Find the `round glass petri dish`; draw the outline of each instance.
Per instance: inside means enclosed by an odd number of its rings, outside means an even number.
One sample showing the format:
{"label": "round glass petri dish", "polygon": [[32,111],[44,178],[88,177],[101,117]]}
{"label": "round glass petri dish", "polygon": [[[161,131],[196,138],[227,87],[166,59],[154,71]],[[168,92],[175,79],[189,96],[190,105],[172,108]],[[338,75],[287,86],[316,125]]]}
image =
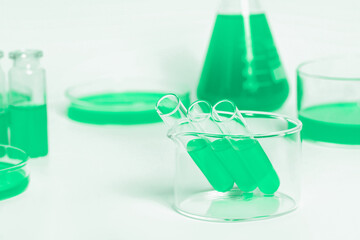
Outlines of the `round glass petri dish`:
{"label": "round glass petri dish", "polygon": [[28,186],[29,182],[29,173],[27,165],[28,155],[22,150],[11,146],[5,145],[0,145],[0,200],[2,200],[10,198],[20,194],[25,191]]}
{"label": "round glass petri dish", "polygon": [[124,79],[121,81],[101,80],[71,87],[65,93],[70,102],[67,113],[68,117],[73,120],[86,123],[97,124],[121,124],[125,125],[153,123],[162,121],[156,112],[155,107],[158,100],[163,96],[169,93],[176,93],[187,106],[190,104],[190,92],[188,88],[180,84],[171,84],[165,81],[155,81],[144,79]]}
{"label": "round glass petri dish", "polygon": [[300,65],[297,70],[298,88],[298,110],[299,118],[303,124],[302,134],[303,138],[310,141],[350,145],[360,145],[360,55],[332,57],[307,62]]}

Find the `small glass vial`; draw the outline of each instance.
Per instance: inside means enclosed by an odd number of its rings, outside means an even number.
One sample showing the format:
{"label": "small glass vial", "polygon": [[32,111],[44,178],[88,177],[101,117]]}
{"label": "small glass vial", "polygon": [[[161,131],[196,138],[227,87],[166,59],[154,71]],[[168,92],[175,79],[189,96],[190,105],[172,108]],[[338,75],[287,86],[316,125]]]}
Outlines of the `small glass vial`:
{"label": "small glass vial", "polygon": [[46,99],[46,89],[45,70],[41,68],[39,59],[43,56],[42,51],[36,50],[18,50],[10,53],[8,57],[14,60],[13,66],[9,72],[9,94],[10,134],[10,141],[11,145],[15,146],[25,151],[31,158],[46,156],[48,152],[47,114]]}
{"label": "small glass vial", "polygon": [[[8,118],[7,109],[6,84],[5,74],[0,64],[0,144],[8,144]],[[0,59],[2,59],[3,55],[3,51],[0,51]]]}

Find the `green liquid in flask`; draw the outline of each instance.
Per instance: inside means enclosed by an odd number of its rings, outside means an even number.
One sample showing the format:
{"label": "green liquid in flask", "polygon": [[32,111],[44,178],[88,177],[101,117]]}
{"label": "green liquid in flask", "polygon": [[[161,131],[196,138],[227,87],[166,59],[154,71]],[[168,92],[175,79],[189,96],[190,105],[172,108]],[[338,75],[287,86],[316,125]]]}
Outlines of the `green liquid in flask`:
{"label": "green liquid in flask", "polygon": [[[16,170],[15,170],[0,172],[0,200],[2,200],[13,197],[25,191],[29,183],[29,178],[26,173],[23,169],[18,169]],[[15,165],[9,163],[0,163],[0,170],[12,167]]]}
{"label": "green liquid in flask", "polygon": [[221,162],[226,169],[232,176],[235,182],[239,189],[245,192],[251,192],[257,188],[256,182],[255,181],[247,169],[244,163],[242,158],[239,157],[237,151],[233,147],[228,139],[218,139],[211,143],[212,146],[215,152],[218,156]]}
{"label": "green liquid in flask", "polygon": [[8,116],[7,111],[2,110],[1,112],[0,110],[0,144],[8,144]]}
{"label": "green liquid in flask", "polygon": [[243,15],[220,15],[217,16],[213,32],[204,64],[197,91],[198,98],[207,100],[213,104],[224,99],[229,99],[233,101],[239,109],[248,110],[274,110],[280,108],[285,101],[289,92],[289,88],[285,73],[278,54],[265,14],[252,14],[245,22]]}
{"label": "green liquid in flask", "polygon": [[222,192],[226,192],[232,189],[233,185],[234,185],[234,181],[231,176],[226,170],[223,166],[210,146],[210,144],[207,140],[203,139],[196,139],[190,140],[187,144],[187,151],[191,157],[207,179],[212,186],[216,191]]}
{"label": "green liquid in flask", "polygon": [[266,154],[258,141],[253,139],[243,140],[235,141],[235,144],[237,152],[243,161],[247,169],[256,182],[258,186],[259,190],[265,194],[271,194],[275,193],[278,189],[280,185],[280,181],[278,176],[275,170]]}
{"label": "green liquid in flask", "polygon": [[302,137],[309,140],[333,143],[341,144],[358,145],[360,144],[360,103],[334,103],[314,106],[304,109],[299,112],[299,119],[303,122]]}
{"label": "green liquid in flask", "polygon": [[46,156],[48,152],[47,120],[47,112],[46,105],[27,105],[13,106],[13,105],[9,107],[10,119],[10,141],[12,145],[21,149],[25,151],[31,158],[37,157]]}
{"label": "green liquid in flask", "polygon": [[[77,102],[71,104],[68,110],[68,115],[71,119],[82,122],[96,124],[137,124],[158,122],[162,121],[156,112],[155,107],[158,100],[165,95],[164,93],[146,92],[122,92],[120,93],[107,93],[87,96],[85,97],[79,98]],[[189,104],[190,102],[189,94],[188,93],[178,97],[183,101],[184,104]]]}

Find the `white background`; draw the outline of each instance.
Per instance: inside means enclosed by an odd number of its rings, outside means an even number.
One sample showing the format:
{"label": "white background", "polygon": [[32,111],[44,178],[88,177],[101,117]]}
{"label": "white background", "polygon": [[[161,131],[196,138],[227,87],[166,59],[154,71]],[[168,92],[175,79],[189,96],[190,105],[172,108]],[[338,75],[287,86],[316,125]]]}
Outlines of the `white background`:
{"label": "white background", "polygon": [[[44,51],[43,66],[47,69],[50,155],[46,158],[31,160],[31,183],[27,191],[18,197],[0,202],[0,240],[29,239],[196,239],[360,239],[359,219],[360,149],[329,148],[308,143],[303,143],[303,197],[300,208],[291,214],[271,220],[231,224],[208,223],[190,219],[177,214],[172,208],[172,181],[174,169],[173,154],[173,145],[166,137],[166,128],[160,123],[151,125],[131,126],[94,126],[71,121],[65,116],[66,100],[63,93],[67,87],[104,76],[122,77],[129,76],[175,79],[182,79],[196,85],[211,32],[218,1],[214,0],[116,0],[0,0],[0,49],[6,52],[20,48],[38,48]],[[331,1],[319,0],[262,0],[262,4],[266,10],[275,38],[292,86],[295,82],[295,68],[302,61],[335,54],[360,52],[360,2],[356,0]],[[295,115],[295,96],[293,91],[282,112]],[[12,64],[5,58],[1,63],[6,70]]]}

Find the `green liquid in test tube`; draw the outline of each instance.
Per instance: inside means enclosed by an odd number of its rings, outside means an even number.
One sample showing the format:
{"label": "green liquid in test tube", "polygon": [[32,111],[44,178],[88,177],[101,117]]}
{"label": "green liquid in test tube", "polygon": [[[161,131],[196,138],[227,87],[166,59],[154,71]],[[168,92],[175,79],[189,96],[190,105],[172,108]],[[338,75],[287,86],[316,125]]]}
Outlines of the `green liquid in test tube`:
{"label": "green liquid in test tube", "polygon": [[230,175],[224,168],[219,159],[211,147],[210,142],[204,139],[196,139],[190,140],[187,144],[187,150],[189,154],[199,168],[205,176],[214,189],[220,192],[226,192],[233,188],[234,182]]}
{"label": "green liquid in test tube", "polygon": [[[259,142],[255,139],[249,138],[250,139],[236,140],[232,139],[231,142],[235,149],[243,164],[250,174],[253,179],[255,180],[259,190],[265,194],[272,194],[276,192],[280,185],[280,180],[270,160],[261,146]],[[215,120],[217,120],[222,129],[228,133],[233,135],[240,134],[246,135],[249,130],[246,126],[245,122],[241,115],[238,111],[235,104],[227,100],[222,100],[213,107],[213,116]],[[227,110],[227,113],[234,113],[230,115],[225,113],[221,109]]]}
{"label": "green liquid in test tube", "polygon": [[213,147],[215,152],[218,156],[220,158],[221,162],[232,176],[235,182],[239,189],[245,192],[251,192],[256,189],[257,185],[254,179],[251,175],[245,166],[243,161],[241,157],[239,157],[238,153],[228,139],[224,138],[222,139],[218,139],[211,143],[212,147]]}
{"label": "green liquid in test tube", "polygon": [[[228,138],[222,137],[216,139],[209,143],[218,158],[220,163],[226,171],[229,176],[234,180],[239,189],[245,192],[251,192],[257,188],[256,183],[251,176],[243,164],[242,161]],[[211,133],[224,134],[221,130],[211,118],[211,106],[207,101],[200,100],[193,103],[189,108],[188,113],[188,117],[194,125],[195,125],[204,132]]]}
{"label": "green liquid in test tube", "polygon": [[[211,147],[210,142],[206,139],[196,135],[189,137],[178,136],[177,139],[185,148],[187,152],[213,188],[217,191],[222,192],[226,192],[233,188],[234,182],[232,178],[221,164],[220,161]],[[166,125],[172,129],[178,131],[181,126],[185,126],[189,128],[189,130],[196,133],[196,128],[189,121],[186,116],[186,110],[178,97],[172,94],[163,97],[158,101],[156,109],[159,115]]]}
{"label": "green liquid in test tube", "polygon": [[276,192],[280,185],[280,181],[278,176],[271,162],[258,141],[254,139],[247,140],[243,140],[235,141],[235,145],[237,149],[238,154],[244,161],[245,166],[250,172],[251,176],[255,179],[260,190],[262,192],[265,194],[272,194]]}

